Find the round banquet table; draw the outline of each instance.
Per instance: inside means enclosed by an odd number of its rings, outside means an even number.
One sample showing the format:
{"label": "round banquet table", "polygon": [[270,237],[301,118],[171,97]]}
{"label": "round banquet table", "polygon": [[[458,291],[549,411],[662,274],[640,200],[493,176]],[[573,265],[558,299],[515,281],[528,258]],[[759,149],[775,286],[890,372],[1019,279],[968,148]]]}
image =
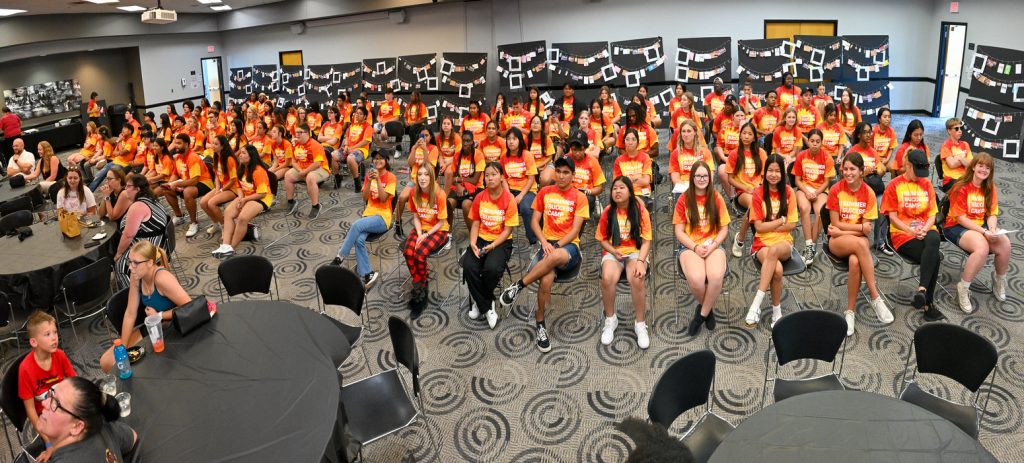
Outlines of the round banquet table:
{"label": "round banquet table", "polygon": [[131,393],[131,415],[124,419],[140,436],[141,461],[149,463],[170,462],[215,462],[234,461],[317,462],[328,452],[335,451],[333,436],[337,426],[340,397],[339,377],[336,368],[350,353],[350,346],[336,325],[317,312],[284,301],[245,301],[218,304],[217,316],[183,338],[172,326],[165,325],[165,351],[154,353],[147,337],[144,343],[147,355],[133,366],[133,378],[118,383],[118,390]]}
{"label": "round banquet table", "polygon": [[[36,309],[47,309],[53,306],[54,297],[58,294],[63,277],[72,271],[79,269],[109,253],[107,245],[117,229],[116,224],[109,223],[93,228],[81,227],[81,236],[71,239],[64,238],[56,221],[48,223],[38,222],[30,226],[34,235],[21,241],[16,237],[0,237],[0,291],[7,293],[17,314]],[[93,241],[91,237],[102,232],[107,234],[96,247],[85,248],[83,244]]]}
{"label": "round banquet table", "polygon": [[914,404],[873,393],[847,390],[810,393],[792,397],[758,411],[743,422],[722,442],[711,457],[711,462],[891,462],[916,461],[994,462],[998,461],[978,442],[952,423]]}
{"label": "round banquet table", "polygon": [[[0,182],[0,204],[2,204],[28,194],[34,189],[38,188],[38,182],[34,181],[27,183],[25,186],[17,188],[12,188],[8,179],[5,178],[5,181]],[[6,169],[6,165],[1,167]]]}

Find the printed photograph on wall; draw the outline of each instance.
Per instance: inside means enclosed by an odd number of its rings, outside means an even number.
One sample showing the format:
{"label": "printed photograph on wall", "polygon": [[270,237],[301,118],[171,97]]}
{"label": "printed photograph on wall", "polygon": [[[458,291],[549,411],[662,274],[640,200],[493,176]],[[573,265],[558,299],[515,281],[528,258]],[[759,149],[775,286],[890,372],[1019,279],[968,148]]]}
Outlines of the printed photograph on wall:
{"label": "printed photograph on wall", "polygon": [[22,119],[29,119],[33,117],[32,112],[32,103],[30,95],[30,87],[18,87],[10,90],[4,90],[4,103],[11,111]]}

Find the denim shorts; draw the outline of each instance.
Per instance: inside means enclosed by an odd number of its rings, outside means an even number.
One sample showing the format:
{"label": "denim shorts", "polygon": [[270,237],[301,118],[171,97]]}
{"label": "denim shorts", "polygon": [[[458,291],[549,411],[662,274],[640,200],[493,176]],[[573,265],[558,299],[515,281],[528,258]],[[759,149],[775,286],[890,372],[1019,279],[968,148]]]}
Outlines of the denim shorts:
{"label": "denim shorts", "polygon": [[[581,254],[578,245],[574,243],[570,243],[561,247],[560,249],[564,249],[569,255],[569,259],[565,265],[556,269],[559,272],[565,272],[574,268],[580,264],[581,260]],[[536,257],[537,261],[543,258],[543,248],[539,249]],[[554,246],[558,241],[549,241]]]}
{"label": "denim shorts", "polygon": [[968,230],[961,225],[957,224],[947,227],[943,227],[943,234],[947,241],[951,242],[955,245],[959,246],[959,242],[962,237]]}

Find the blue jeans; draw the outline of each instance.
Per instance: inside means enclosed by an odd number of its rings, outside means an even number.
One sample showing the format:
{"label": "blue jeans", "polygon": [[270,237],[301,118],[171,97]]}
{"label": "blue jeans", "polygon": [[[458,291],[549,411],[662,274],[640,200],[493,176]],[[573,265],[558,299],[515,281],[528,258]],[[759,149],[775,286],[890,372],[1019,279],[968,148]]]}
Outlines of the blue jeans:
{"label": "blue jeans", "polygon": [[93,180],[89,185],[89,189],[92,191],[96,191],[105,178],[107,174],[112,168],[116,166],[113,162],[108,161],[105,165],[99,172],[95,174]]}
{"label": "blue jeans", "polygon": [[[533,212],[532,205],[536,196],[534,192],[526,192],[523,197],[523,199],[518,205],[518,211],[525,230],[525,235],[530,245],[537,243],[537,238],[532,229],[531,225]],[[520,191],[512,191],[512,195],[518,195]]]}
{"label": "blue jeans", "polygon": [[353,223],[339,251],[338,255],[342,257],[347,257],[354,245],[357,262],[357,272],[361,277],[366,275],[372,271],[366,244],[366,238],[368,234],[375,233],[383,233],[387,231],[388,227],[383,218],[378,215],[360,218]]}

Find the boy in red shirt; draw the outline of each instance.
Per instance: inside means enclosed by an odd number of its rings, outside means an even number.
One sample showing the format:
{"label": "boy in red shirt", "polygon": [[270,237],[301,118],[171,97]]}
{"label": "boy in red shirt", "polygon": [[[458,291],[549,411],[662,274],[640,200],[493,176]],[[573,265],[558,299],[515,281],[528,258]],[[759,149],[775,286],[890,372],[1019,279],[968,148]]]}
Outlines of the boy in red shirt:
{"label": "boy in red shirt", "polygon": [[[544,313],[557,272],[568,272],[581,264],[581,256],[579,248],[579,235],[583,224],[590,214],[586,196],[572,185],[576,164],[570,157],[563,157],[554,162],[556,174],[555,184],[544,187],[538,193],[533,205],[534,213],[530,225],[537,236],[543,236],[540,250],[534,259],[536,263],[524,277],[504,290],[499,297],[502,306],[509,307],[522,289],[535,281],[539,281],[536,316],[537,326],[537,347],[543,354],[551,350],[544,320]],[[544,227],[540,226],[543,219]]]}
{"label": "boy in red shirt", "polygon": [[49,389],[66,378],[77,376],[65,352],[58,348],[59,337],[55,319],[51,315],[37,310],[28,317],[26,327],[32,352],[25,356],[18,368],[18,397],[23,400],[27,416],[33,427],[38,430],[39,417],[43,407],[42,402],[46,399]]}

